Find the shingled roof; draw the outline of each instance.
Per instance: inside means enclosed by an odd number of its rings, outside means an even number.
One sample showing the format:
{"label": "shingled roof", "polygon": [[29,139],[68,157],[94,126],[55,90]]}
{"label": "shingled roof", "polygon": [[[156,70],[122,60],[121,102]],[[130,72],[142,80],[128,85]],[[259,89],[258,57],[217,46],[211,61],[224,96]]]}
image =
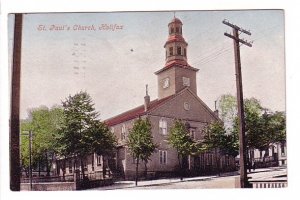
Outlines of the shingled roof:
{"label": "shingled roof", "polygon": [[128,111],[127,111],[116,116],[108,119],[103,122],[109,126],[113,126],[120,123],[142,116],[146,114],[157,107],[165,102],[175,96],[176,95],[172,95],[162,99],[156,99],[150,102],[149,105],[148,109],[149,110],[145,111],[144,105],[141,105]]}

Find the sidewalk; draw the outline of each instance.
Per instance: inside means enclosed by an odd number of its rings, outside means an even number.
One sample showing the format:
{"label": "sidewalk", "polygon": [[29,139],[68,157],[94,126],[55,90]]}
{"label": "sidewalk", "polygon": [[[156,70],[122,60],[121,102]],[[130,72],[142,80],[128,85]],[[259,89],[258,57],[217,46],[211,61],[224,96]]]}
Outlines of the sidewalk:
{"label": "sidewalk", "polygon": [[[219,176],[219,175],[206,176],[192,177],[183,178],[182,182],[179,177],[175,178],[151,180],[144,180],[138,181],[138,185],[136,187],[135,185],[135,181],[118,181],[113,184],[114,185],[102,187],[90,189],[93,190],[108,190],[137,188],[138,187],[162,186],[164,186],[175,183],[185,182],[189,182],[196,181],[194,182],[201,181],[207,181],[220,178],[234,176],[238,176],[240,172],[236,171],[235,172],[231,172],[223,173]],[[266,168],[256,169],[255,171],[251,171],[251,173],[248,172],[248,176],[262,173],[267,172],[265,173],[275,172],[282,173],[283,169],[279,167],[275,167],[273,168]]]}
{"label": "sidewalk", "polygon": [[177,178],[164,179],[150,180],[144,180],[138,181],[138,185],[136,187],[135,185],[135,181],[118,181],[113,184],[114,185],[102,187],[96,188],[91,189],[94,190],[107,190],[122,189],[140,187],[155,186],[164,185],[181,182],[195,181],[203,181],[210,180],[213,178],[219,177],[217,176],[202,176],[200,177],[195,177],[183,178],[183,180],[181,181],[179,177]]}

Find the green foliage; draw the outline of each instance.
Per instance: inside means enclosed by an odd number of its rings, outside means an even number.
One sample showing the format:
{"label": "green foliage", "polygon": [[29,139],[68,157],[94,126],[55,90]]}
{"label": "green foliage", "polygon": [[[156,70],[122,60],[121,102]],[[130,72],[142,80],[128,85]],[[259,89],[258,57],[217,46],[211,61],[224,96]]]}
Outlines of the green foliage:
{"label": "green foliage", "polygon": [[81,91],[73,96],[69,96],[63,103],[64,121],[65,125],[61,129],[61,135],[57,139],[57,145],[58,153],[63,156],[77,156],[82,159],[90,153],[95,152],[102,154],[107,154],[111,153],[116,146],[116,140],[112,133],[109,131],[108,127],[97,119],[99,114],[95,110],[94,105],[90,96],[87,92],[83,92]]}
{"label": "green foliage", "polygon": [[[245,128],[246,140],[248,148],[254,148],[264,150],[268,147],[270,143],[280,142],[284,142],[286,139],[285,112],[275,112],[275,113],[268,111],[267,113],[267,109],[263,108],[258,100],[254,98],[244,99],[245,123]],[[239,129],[237,117],[237,107],[236,98],[231,95],[222,95],[220,99],[219,105],[221,118],[224,122],[226,129],[227,134],[231,134],[238,136],[238,129]]]}
{"label": "green foliage", "polygon": [[226,131],[224,126],[223,123],[219,122],[220,121],[217,121],[213,122],[207,126],[204,132],[204,136],[203,145],[205,149],[209,151],[214,149],[218,149],[221,154],[224,155],[228,154],[234,157],[236,157],[238,154],[239,147],[238,142],[238,137],[236,133],[226,134]]}
{"label": "green foliage", "polygon": [[189,134],[189,132],[184,123],[180,120],[176,120],[173,126],[171,127],[170,132],[168,139],[169,144],[174,148],[175,148],[179,156],[186,156],[192,153],[194,148],[194,142],[191,138]]}
{"label": "green foliage", "polygon": [[153,137],[151,133],[151,124],[148,118],[144,119],[139,118],[134,122],[133,127],[129,132],[128,138],[127,141],[127,145],[131,154],[136,160],[136,184],[137,186],[138,176],[138,169],[139,161],[141,160],[145,162],[145,166],[148,161],[153,153],[157,146],[153,141]]}
{"label": "green foliage", "polygon": [[44,106],[42,107],[34,108],[29,111],[29,118],[21,122],[21,156],[22,166],[26,169],[29,165],[29,139],[28,132],[32,131],[33,135],[32,144],[32,162],[33,166],[37,166],[39,164],[44,166],[50,164],[47,160],[49,155],[53,155],[55,148],[55,144],[56,138],[59,134],[59,128],[62,126],[63,112],[61,108],[56,106],[50,109]]}
{"label": "green foliage", "polygon": [[220,117],[224,123],[228,123],[232,124],[233,121],[236,116],[237,112],[237,103],[236,98],[229,94],[228,94],[220,96],[219,105]]}
{"label": "green foliage", "polygon": [[127,145],[129,149],[132,156],[136,159],[140,159],[146,162],[147,162],[157,146],[153,141],[153,137],[151,133],[151,124],[148,118],[144,119],[139,118],[134,122],[133,127],[129,132],[129,133],[127,141]]}
{"label": "green foliage", "polygon": [[259,114],[248,111],[248,113],[245,120],[246,122],[246,138],[247,144],[249,148],[255,148],[261,150],[261,151],[267,149],[271,143],[282,142],[286,141],[285,114],[282,112],[274,112],[276,113],[268,112],[263,113],[265,114],[259,115]]}

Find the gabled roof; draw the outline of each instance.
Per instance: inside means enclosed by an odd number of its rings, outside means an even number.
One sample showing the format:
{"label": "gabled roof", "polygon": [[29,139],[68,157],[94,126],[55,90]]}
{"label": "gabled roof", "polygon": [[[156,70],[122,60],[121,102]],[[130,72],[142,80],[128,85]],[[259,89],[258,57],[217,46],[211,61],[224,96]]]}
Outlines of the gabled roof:
{"label": "gabled roof", "polygon": [[[203,107],[214,119],[215,117],[215,120],[222,121],[206,104],[192,91],[191,91],[189,87],[186,87],[184,88],[175,94],[171,96],[174,98],[167,99],[171,101],[171,99],[175,99],[177,95],[178,96],[181,95],[186,91],[190,93],[191,93],[191,95],[195,97],[195,98]],[[158,105],[151,110],[152,111],[156,110],[154,109],[159,109],[159,107],[164,103],[168,101],[164,101],[164,102]],[[168,96],[167,98],[169,98]]]}
{"label": "gabled roof", "polygon": [[180,91],[175,94],[169,96],[162,99],[156,99],[150,102],[147,112],[146,110],[145,112],[144,105],[141,105],[137,107],[120,114],[114,117],[108,119],[103,122],[109,126],[113,126],[139,117],[148,114],[146,113],[150,113],[161,106],[168,101],[183,93],[183,92],[187,90],[188,91],[200,102],[205,109],[206,111],[210,113],[212,117],[213,117],[217,120],[221,121],[221,119],[217,116],[215,114],[202,100],[187,87]]}
{"label": "gabled roof", "polygon": [[142,116],[146,114],[157,107],[173,97],[175,94],[162,99],[159,99],[161,100],[156,99],[150,102],[149,106],[147,111],[145,111],[144,105],[141,105],[128,111],[127,111],[116,116],[108,119],[104,121],[108,126],[112,126],[129,120]]}

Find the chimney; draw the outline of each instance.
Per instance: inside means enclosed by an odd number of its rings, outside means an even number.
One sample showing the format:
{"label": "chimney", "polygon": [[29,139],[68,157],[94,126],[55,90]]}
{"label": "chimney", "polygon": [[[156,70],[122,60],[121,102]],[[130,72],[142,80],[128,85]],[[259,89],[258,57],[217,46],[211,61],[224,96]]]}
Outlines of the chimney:
{"label": "chimney", "polygon": [[215,110],[214,113],[218,118],[219,116],[219,111],[217,110]]}
{"label": "chimney", "polygon": [[217,108],[217,101],[215,101],[215,109],[214,113],[218,118],[219,116],[219,112]]}
{"label": "chimney", "polygon": [[144,110],[147,111],[148,111],[148,110],[150,103],[150,96],[148,94],[148,86],[146,83],[146,96],[144,98]]}

